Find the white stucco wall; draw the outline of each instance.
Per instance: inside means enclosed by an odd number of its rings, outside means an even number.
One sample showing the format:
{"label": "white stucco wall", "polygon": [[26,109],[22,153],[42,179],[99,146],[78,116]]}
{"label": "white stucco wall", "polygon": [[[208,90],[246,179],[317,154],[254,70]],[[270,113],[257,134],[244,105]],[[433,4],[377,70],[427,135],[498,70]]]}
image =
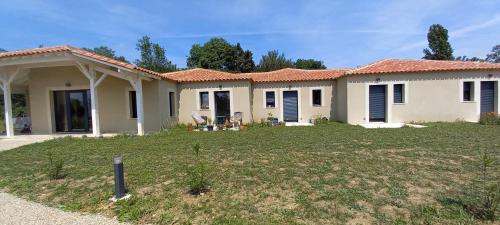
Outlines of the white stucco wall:
{"label": "white stucco wall", "polygon": [[[461,120],[477,122],[479,118],[480,102],[480,81],[497,81],[497,86],[500,79],[500,73],[493,71],[483,71],[465,72],[461,72],[425,73],[391,74],[375,75],[354,75],[340,79],[339,83],[345,80],[347,84],[346,106],[347,110],[347,122],[351,124],[360,124],[368,122],[368,85],[388,85],[386,97],[388,98],[386,112],[387,122],[400,122],[423,121],[427,122],[436,121],[452,121]],[[394,104],[392,99],[393,89],[392,84],[402,83],[405,84],[406,92],[406,102],[402,104]],[[465,81],[475,81],[475,99],[471,102],[462,102],[462,83]],[[497,90],[496,107],[498,113],[498,92]]]}

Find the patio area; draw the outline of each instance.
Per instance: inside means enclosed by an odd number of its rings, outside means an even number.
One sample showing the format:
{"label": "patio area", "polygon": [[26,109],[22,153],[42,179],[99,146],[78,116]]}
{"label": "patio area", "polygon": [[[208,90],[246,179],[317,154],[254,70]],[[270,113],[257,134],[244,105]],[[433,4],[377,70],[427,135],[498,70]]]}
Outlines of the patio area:
{"label": "patio area", "polygon": [[[73,137],[81,138],[85,136],[90,136],[93,134],[61,134],[39,135],[20,135],[16,134],[16,136],[8,137],[4,135],[0,135],[0,151],[4,151],[12,149],[26,145],[42,142],[57,138],[62,138],[70,136]],[[114,134],[108,133],[110,134],[102,134],[102,137],[112,137],[117,135],[118,134]]]}

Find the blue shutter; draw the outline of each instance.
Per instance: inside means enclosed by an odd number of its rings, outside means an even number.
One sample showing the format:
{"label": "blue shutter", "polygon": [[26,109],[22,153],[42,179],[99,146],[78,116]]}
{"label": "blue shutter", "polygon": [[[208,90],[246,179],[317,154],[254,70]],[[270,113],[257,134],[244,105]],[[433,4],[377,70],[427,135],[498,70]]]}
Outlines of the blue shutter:
{"label": "blue shutter", "polygon": [[284,121],[289,122],[298,122],[298,96],[297,91],[284,91],[283,94],[283,99]]}
{"label": "blue shutter", "polygon": [[494,82],[492,81],[483,81],[485,82],[481,82],[481,100],[480,98],[481,103],[480,107],[481,109],[481,113],[494,112],[494,103],[495,97]]}
{"label": "blue shutter", "polygon": [[384,85],[371,85],[369,88],[369,121],[372,122],[385,122],[386,106],[386,86]]}

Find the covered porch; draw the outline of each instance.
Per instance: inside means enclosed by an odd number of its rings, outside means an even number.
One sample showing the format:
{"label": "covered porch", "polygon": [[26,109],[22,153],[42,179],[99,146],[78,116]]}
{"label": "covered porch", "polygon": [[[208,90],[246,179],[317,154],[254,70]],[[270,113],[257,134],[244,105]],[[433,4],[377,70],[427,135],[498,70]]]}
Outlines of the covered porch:
{"label": "covered porch", "polygon": [[[144,135],[145,131],[144,100],[143,86],[148,85],[152,81],[160,79],[159,74],[125,63],[104,57],[79,49],[68,46],[40,48],[30,50],[2,53],[0,55],[0,87],[3,98],[5,137],[12,137],[17,134],[14,122],[22,120],[30,125],[29,130],[36,134],[87,133],[98,138],[103,133],[115,133],[123,131],[130,131],[133,126],[138,135]],[[13,113],[12,94],[21,94],[25,96],[25,118],[17,118]]]}

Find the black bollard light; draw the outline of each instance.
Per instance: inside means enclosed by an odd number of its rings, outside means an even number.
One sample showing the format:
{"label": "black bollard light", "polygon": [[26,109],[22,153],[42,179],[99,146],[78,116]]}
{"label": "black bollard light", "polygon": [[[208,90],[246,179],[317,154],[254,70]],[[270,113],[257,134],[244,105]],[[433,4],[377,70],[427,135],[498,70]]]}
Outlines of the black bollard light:
{"label": "black bollard light", "polygon": [[114,160],[114,169],[115,187],[115,191],[116,195],[115,196],[116,200],[118,200],[124,197],[125,197],[125,190],[124,175],[123,164],[123,160],[122,156],[115,156],[113,162]]}

